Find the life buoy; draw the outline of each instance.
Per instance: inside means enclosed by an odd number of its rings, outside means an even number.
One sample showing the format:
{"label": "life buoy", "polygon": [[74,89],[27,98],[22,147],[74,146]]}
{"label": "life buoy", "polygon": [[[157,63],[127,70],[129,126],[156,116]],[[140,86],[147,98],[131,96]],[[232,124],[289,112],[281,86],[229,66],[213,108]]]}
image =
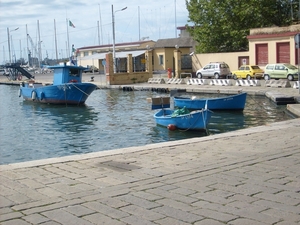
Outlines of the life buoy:
{"label": "life buoy", "polygon": [[78,81],[74,79],[73,79],[68,82],[72,83],[77,83]]}
{"label": "life buoy", "polygon": [[20,88],[18,92],[19,97],[21,97],[22,94],[22,90]]}
{"label": "life buoy", "polygon": [[40,100],[43,100],[45,96],[44,92],[41,92],[40,95]]}
{"label": "life buoy", "polygon": [[31,95],[31,99],[34,101],[36,98],[36,92],[34,91],[32,91]]}

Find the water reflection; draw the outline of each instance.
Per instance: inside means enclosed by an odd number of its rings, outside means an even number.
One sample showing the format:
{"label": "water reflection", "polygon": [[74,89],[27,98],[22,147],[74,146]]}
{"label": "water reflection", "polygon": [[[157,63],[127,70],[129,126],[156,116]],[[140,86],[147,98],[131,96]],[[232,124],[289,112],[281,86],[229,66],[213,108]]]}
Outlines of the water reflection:
{"label": "water reflection", "polygon": [[244,112],[240,111],[235,111],[231,112],[227,111],[215,111],[212,115],[211,119],[209,123],[208,127],[210,134],[213,134],[222,133],[235,130],[244,128],[246,125]]}
{"label": "water reflection", "polygon": [[[93,126],[95,121],[97,121],[99,112],[96,111],[92,108],[85,105],[79,106],[72,106],[54,105],[38,104],[26,101],[24,101],[22,105],[22,110],[24,111],[27,118],[33,118],[37,119],[39,118],[43,118],[43,124],[40,125],[45,126],[49,126],[49,124],[55,125],[59,125],[58,131],[65,132],[67,131],[75,133],[79,133],[85,131],[89,129]],[[46,118],[48,120],[44,120]]]}

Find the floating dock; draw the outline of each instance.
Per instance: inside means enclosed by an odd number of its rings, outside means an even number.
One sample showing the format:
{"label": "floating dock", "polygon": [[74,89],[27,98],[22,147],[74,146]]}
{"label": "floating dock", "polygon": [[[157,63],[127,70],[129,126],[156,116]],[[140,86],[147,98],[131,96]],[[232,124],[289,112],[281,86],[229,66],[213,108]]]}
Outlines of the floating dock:
{"label": "floating dock", "polygon": [[289,96],[285,94],[279,92],[275,92],[274,91],[270,92],[266,92],[266,96],[272,100],[272,101],[278,105],[280,105],[295,104],[296,102],[296,101],[294,97],[295,96]]}

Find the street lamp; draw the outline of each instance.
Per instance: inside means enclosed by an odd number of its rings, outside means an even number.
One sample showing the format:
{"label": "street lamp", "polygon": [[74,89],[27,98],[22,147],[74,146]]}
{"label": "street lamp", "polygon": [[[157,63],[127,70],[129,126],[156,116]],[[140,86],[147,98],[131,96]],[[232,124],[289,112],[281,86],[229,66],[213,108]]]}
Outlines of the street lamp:
{"label": "street lamp", "polygon": [[115,25],[114,16],[115,18],[114,14],[119,11],[122,11],[127,9],[127,7],[125,7],[119,10],[114,11],[113,8],[113,4],[112,6],[112,21],[113,37],[113,61],[114,69],[114,73],[116,73],[116,68],[115,53]]}
{"label": "street lamp", "polygon": [[[9,28],[7,28],[8,42],[9,57],[9,63],[11,63],[11,55],[10,40],[10,33]],[[19,29],[19,27],[18,27],[13,30],[11,30],[11,32],[15,31]]]}

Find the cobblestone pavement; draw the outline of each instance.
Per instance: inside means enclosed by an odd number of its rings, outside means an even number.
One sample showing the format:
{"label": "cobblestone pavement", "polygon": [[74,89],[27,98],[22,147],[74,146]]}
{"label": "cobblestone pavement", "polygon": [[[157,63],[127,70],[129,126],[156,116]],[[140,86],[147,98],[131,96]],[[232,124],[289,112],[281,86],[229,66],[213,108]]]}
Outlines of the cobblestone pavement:
{"label": "cobblestone pavement", "polygon": [[182,225],[186,224],[203,225],[219,225],[223,224],[238,225],[255,225],[262,224],[291,225],[300,223],[300,146],[299,142],[300,118],[287,121],[216,135],[179,141],[95,153],[0,166],[0,225],[11,225],[42,224],[47,225],[68,224],[72,225],[77,224],[148,225]]}

